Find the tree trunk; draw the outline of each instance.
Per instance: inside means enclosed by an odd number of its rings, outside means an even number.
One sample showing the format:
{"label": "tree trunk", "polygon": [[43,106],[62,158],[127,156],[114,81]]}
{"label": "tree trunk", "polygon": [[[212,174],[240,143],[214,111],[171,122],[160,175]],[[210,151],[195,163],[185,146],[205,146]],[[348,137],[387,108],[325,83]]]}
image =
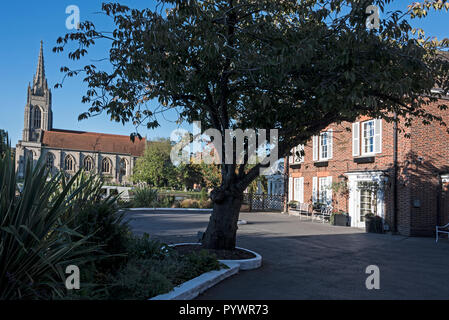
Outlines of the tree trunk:
{"label": "tree trunk", "polygon": [[214,204],[213,211],[211,215],[209,223],[202,242],[203,247],[210,249],[225,249],[227,250],[234,249],[236,244],[236,240],[237,224],[241,205],[243,197],[243,192],[238,195],[229,192],[223,191],[218,191],[220,195],[213,198]]}

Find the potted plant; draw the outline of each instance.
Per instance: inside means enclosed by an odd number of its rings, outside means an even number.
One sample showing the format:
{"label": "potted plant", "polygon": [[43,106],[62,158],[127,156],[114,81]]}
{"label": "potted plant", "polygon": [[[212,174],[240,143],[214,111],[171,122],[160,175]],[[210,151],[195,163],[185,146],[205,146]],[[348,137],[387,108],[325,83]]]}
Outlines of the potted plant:
{"label": "potted plant", "polygon": [[348,213],[345,212],[341,210],[337,212],[333,212],[330,217],[330,223],[331,225],[342,226],[349,226],[349,217]]}
{"label": "potted plant", "polygon": [[366,232],[377,233],[383,233],[383,222],[381,217],[371,213],[365,215],[365,222]]}
{"label": "potted plant", "polygon": [[298,201],[291,200],[293,201],[289,201],[288,204],[289,208],[297,208]]}

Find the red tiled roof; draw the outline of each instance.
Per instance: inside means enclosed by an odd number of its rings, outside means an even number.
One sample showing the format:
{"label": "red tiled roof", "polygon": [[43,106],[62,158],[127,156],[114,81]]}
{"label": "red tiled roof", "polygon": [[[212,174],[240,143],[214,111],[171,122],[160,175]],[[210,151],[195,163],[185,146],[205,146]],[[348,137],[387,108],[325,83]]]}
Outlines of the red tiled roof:
{"label": "red tiled roof", "polygon": [[136,138],[133,144],[129,136],[108,134],[89,132],[74,131],[68,130],[54,129],[52,130],[43,132],[42,142],[45,146],[54,148],[74,150],[112,153],[123,154],[129,154],[135,156],[140,156],[143,154],[146,143],[145,137],[140,140]]}

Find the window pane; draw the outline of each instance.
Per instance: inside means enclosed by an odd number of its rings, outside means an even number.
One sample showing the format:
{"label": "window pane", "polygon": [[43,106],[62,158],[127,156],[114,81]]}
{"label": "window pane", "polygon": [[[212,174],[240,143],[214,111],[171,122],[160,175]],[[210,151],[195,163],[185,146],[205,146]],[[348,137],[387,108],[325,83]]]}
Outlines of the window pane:
{"label": "window pane", "polygon": [[329,133],[325,132],[321,134],[320,139],[321,154],[321,158],[327,158],[328,156],[328,134]]}
{"label": "window pane", "polygon": [[363,130],[364,148],[363,152],[366,153],[373,153],[374,151],[374,121],[363,122]]}
{"label": "window pane", "polygon": [[365,215],[373,212],[372,197],[372,192],[369,190],[361,190],[360,199],[360,221],[364,221]]}

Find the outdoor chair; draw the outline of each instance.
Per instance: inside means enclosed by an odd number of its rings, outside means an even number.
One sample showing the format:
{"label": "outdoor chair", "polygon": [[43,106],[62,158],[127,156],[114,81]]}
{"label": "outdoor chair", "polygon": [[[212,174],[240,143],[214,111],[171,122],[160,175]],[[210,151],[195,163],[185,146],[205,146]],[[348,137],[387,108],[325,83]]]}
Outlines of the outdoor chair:
{"label": "outdoor chair", "polygon": [[323,223],[325,222],[326,218],[329,219],[332,213],[333,207],[329,205],[327,206],[323,206],[319,209],[321,210],[314,210],[312,213],[312,222],[316,216],[321,216],[322,222]]}
{"label": "outdoor chair", "polygon": [[[436,243],[438,242],[439,238],[439,233],[441,233],[448,234],[449,236],[449,230],[446,229],[449,228],[449,223],[443,226],[436,226]],[[445,229],[447,230],[442,230]]]}
{"label": "outdoor chair", "polygon": [[309,214],[309,210],[310,204],[308,203],[298,203],[297,208],[297,209],[299,212],[299,217],[301,221],[302,214],[305,213],[305,214],[308,218]]}

